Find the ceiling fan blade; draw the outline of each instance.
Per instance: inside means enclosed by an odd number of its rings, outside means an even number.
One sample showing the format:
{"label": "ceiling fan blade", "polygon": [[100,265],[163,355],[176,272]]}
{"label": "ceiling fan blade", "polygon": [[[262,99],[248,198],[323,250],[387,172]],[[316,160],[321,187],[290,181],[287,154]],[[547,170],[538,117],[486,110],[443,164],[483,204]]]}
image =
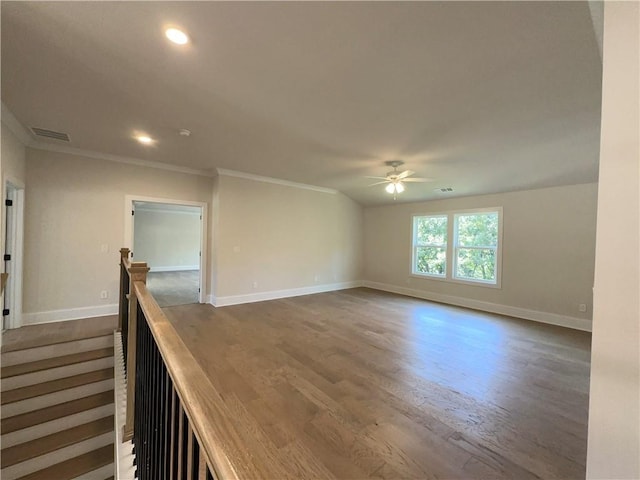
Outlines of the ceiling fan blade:
{"label": "ceiling fan blade", "polygon": [[404,179],[414,174],[415,174],[415,172],[410,170],[406,170],[398,174],[398,179]]}
{"label": "ceiling fan blade", "polygon": [[368,185],[368,187],[369,187],[382,184],[388,183],[389,182],[385,180],[383,181],[378,182]]}
{"label": "ceiling fan blade", "polygon": [[388,182],[388,178],[387,177],[371,176],[366,176],[363,178],[376,179],[383,180],[387,180]]}
{"label": "ceiling fan blade", "polygon": [[406,182],[433,182],[434,180],[435,179],[427,178],[405,178],[401,181]]}

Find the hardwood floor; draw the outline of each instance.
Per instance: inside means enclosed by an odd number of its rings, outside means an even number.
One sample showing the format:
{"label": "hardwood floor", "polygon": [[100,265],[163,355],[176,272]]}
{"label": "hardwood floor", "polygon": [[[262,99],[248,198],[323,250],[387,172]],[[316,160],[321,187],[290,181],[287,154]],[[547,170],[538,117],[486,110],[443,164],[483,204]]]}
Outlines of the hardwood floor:
{"label": "hardwood floor", "polygon": [[152,272],[147,273],[147,287],[154,297],[159,306],[163,307],[195,303],[199,303],[199,294],[200,270],[192,270],[190,271]]}
{"label": "hardwood floor", "polygon": [[236,420],[255,430],[256,458],[280,463],[292,478],[406,478],[451,479],[540,478],[577,479],[585,476],[590,350],[590,333],[486,314],[362,288],[350,290],[219,308],[208,305],[188,305],[165,308],[165,313],[221,394]]}
{"label": "hardwood floor", "polygon": [[72,341],[81,338],[87,338],[113,334],[114,330],[118,327],[118,315],[110,315],[99,317],[39,324],[27,325],[20,328],[5,331],[2,336],[2,352],[6,352],[24,349],[38,346]]}

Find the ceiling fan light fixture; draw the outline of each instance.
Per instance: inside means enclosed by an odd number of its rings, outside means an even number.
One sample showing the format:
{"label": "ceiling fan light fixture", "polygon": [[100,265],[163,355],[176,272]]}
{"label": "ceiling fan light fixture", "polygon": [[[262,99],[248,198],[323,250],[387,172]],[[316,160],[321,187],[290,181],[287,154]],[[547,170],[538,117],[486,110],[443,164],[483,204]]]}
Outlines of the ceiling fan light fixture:
{"label": "ceiling fan light fixture", "polygon": [[397,182],[393,182],[388,184],[385,188],[386,192],[390,194],[394,194],[401,193],[405,191],[405,188],[402,182],[398,181]]}

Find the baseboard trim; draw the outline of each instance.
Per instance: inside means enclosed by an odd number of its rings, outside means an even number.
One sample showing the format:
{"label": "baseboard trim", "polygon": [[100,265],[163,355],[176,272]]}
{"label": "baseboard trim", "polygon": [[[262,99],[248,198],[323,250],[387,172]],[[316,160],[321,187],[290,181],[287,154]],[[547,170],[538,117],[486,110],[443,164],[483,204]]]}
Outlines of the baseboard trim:
{"label": "baseboard trim", "polygon": [[106,305],[57,310],[29,313],[23,313],[22,318],[22,324],[26,325],[46,323],[69,320],[113,315],[118,313],[118,304],[111,304]]}
{"label": "baseboard trim", "polygon": [[150,268],[150,272],[162,272],[185,271],[194,271],[200,269],[200,265],[191,265],[187,266],[175,266],[153,267]]}
{"label": "baseboard trim", "polygon": [[210,302],[213,306],[218,307],[278,299],[319,293],[354,288],[362,286],[362,281],[351,281],[349,282],[343,282],[295,288],[292,289],[278,290],[240,295],[227,296],[221,297],[210,296]]}
{"label": "baseboard trim", "polygon": [[452,305],[493,313],[570,328],[578,330],[591,332],[593,323],[589,320],[552,313],[533,310],[471,299],[402,287],[390,284],[368,281],[364,280],[362,286],[374,289]]}

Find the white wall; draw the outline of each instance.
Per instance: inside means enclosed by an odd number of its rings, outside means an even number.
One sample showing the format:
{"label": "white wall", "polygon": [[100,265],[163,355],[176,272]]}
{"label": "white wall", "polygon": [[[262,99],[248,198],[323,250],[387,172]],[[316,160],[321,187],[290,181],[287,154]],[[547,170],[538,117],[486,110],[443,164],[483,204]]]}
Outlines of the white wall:
{"label": "white wall", "polygon": [[[212,178],[174,172],[28,148],[27,153],[27,181],[25,223],[25,285],[24,300],[25,322],[34,322],[72,318],[68,315],[90,316],[113,311],[117,302],[119,249],[124,243],[125,195],[134,195],[210,203],[212,194]],[[109,299],[100,299],[101,290],[109,290]],[[103,254],[100,247],[107,244],[110,250]]]}
{"label": "white wall", "polygon": [[602,117],[594,303],[587,468],[587,479],[640,479],[640,251],[640,94],[639,62],[640,58],[640,4],[636,2],[605,2],[604,26]]}
{"label": "white wall", "polygon": [[150,210],[138,207],[135,211],[134,222],[134,235],[133,256],[136,261],[145,261],[151,267],[151,271],[165,271],[198,270],[200,259],[201,228],[200,209],[193,206],[190,211]]}
{"label": "white wall", "polygon": [[[420,203],[409,203],[364,209],[365,284],[376,287],[440,301],[589,330],[590,329],[595,243],[597,188],[596,183],[490,195],[447,199]],[[430,213],[498,206],[503,207],[503,243],[502,288],[493,288],[411,277],[412,214]],[[587,311],[583,313],[578,310],[579,304],[587,304]]]}
{"label": "white wall", "polygon": [[335,288],[361,280],[362,208],[343,194],[322,192],[222,175],[217,180],[215,211],[216,215],[216,277],[215,302],[219,305]]}

